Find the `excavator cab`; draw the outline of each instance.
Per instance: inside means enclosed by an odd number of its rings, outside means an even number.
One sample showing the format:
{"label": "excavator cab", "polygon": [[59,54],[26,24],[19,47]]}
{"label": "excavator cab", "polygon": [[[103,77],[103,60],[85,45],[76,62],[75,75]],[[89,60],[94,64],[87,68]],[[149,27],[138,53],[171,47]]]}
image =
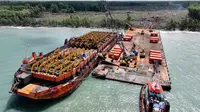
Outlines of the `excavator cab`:
{"label": "excavator cab", "polygon": [[133,31],[134,30],[131,26],[129,29],[129,30]]}
{"label": "excavator cab", "polygon": [[126,48],[125,47],[122,42],[121,44],[120,42],[120,44],[123,49],[123,56],[124,57],[120,58],[120,66],[129,66],[129,60],[134,59],[135,60],[137,56],[136,55],[138,54],[134,54],[133,56],[125,54],[127,53],[124,51],[128,49]]}
{"label": "excavator cab", "polygon": [[149,32],[153,32],[153,30],[151,29],[149,29]]}
{"label": "excavator cab", "polygon": [[130,53],[129,60],[133,59],[131,60],[136,60],[138,55],[138,52],[135,51],[135,49]]}
{"label": "excavator cab", "polygon": [[141,51],[140,49],[140,58],[145,58],[145,56],[144,47]]}
{"label": "excavator cab", "polygon": [[102,52],[101,52],[99,53],[98,54],[98,60],[105,60],[105,58],[106,58]]}
{"label": "excavator cab", "polygon": [[144,30],[142,30],[141,33],[141,35],[144,35]]}
{"label": "excavator cab", "polygon": [[128,61],[127,58],[123,57],[124,58],[120,58],[120,66],[127,66],[128,65]]}

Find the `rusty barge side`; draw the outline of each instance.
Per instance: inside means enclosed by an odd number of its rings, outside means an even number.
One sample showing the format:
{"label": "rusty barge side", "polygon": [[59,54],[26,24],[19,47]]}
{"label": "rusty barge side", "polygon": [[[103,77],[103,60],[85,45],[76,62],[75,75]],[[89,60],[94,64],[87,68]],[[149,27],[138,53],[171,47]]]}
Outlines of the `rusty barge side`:
{"label": "rusty barge side", "polygon": [[146,84],[142,86],[140,91],[139,100],[139,104],[140,112],[145,112],[144,98],[144,94],[145,96],[144,92],[146,87]]}

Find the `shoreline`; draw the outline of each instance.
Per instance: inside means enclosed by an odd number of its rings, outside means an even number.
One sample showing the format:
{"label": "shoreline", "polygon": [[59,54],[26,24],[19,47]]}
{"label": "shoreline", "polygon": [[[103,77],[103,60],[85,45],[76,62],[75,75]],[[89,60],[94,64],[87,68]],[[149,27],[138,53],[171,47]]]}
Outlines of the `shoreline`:
{"label": "shoreline", "polygon": [[[107,30],[113,30],[111,28],[101,27],[77,27],[79,28],[73,27],[55,27],[49,26],[51,27],[43,26],[36,27],[28,26],[0,26],[0,28],[9,28],[24,29],[59,29],[63,28],[68,29],[92,29],[90,30],[94,29]],[[158,29],[153,29],[156,30],[162,31],[175,32],[187,32],[196,33],[194,32],[199,33],[200,31],[196,31],[182,30],[178,30],[178,29],[171,31],[173,30]],[[126,29],[117,29],[120,31],[124,30]]]}
{"label": "shoreline", "polygon": [[[96,29],[107,29],[112,30],[112,28],[106,27],[81,27],[83,26],[77,27],[63,26],[64,27],[60,26],[0,26],[0,28],[72,28],[76,29],[81,28]],[[121,29],[123,29],[122,27]],[[119,28],[119,30],[120,30],[120,29]]]}
{"label": "shoreline", "polygon": [[[61,28],[68,29],[89,29],[94,30],[92,29],[104,30],[108,30],[112,31],[112,29],[111,28],[103,27],[57,27],[49,26],[51,27],[43,26],[36,27],[28,26],[0,26],[0,28],[10,28],[25,29],[63,29]],[[124,30],[122,27],[121,29],[117,29],[120,31]]]}

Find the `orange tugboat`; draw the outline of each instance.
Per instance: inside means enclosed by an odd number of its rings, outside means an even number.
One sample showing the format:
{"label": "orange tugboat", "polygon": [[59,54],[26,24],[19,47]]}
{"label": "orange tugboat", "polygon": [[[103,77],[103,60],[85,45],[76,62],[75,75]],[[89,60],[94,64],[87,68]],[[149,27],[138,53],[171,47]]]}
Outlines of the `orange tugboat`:
{"label": "orange tugboat", "polygon": [[140,104],[140,112],[170,112],[170,103],[168,102],[163,94],[163,90],[160,84],[156,82],[148,82],[148,83],[144,85],[141,89],[140,94],[140,100],[139,98]]}
{"label": "orange tugboat", "polygon": [[44,56],[41,52],[38,57],[35,52],[32,53],[32,57],[23,60],[21,67],[17,71],[14,76],[14,80],[11,89],[11,91],[21,96],[27,97],[33,99],[39,100],[40,99],[52,99],[60,97],[64,95],[68,95],[78,88],[84,78],[87,77],[91,70],[95,67],[97,62],[96,57],[98,51],[105,51],[110,49],[106,47],[112,43],[116,36],[116,35],[109,32],[90,32],[82,36],[70,39],[69,41],[65,40],[65,45],[60,47],[45,55]]}

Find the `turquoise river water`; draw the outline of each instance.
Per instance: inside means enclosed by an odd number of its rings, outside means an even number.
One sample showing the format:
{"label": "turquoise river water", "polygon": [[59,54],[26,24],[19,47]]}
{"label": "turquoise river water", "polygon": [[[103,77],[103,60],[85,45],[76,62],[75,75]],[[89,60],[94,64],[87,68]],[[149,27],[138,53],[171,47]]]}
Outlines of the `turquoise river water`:
{"label": "turquoise river water", "polygon": [[[86,79],[76,91],[68,97],[63,98],[55,100],[41,101],[36,101],[10,94],[8,92],[10,88],[14,73],[20,65],[22,60],[27,54],[25,51],[29,43],[30,49],[27,51],[30,56],[32,51],[38,52],[42,51],[46,53],[64,44],[64,39],[74,36],[78,36],[83,34],[92,30],[99,30],[101,29],[71,28],[22,28],[2,27],[0,30],[0,77],[0,112],[70,112],[139,112],[139,96],[140,86],[129,84],[106,80],[95,79],[90,76]],[[200,112],[200,71],[200,53],[198,49],[200,48],[200,33],[192,32],[182,32],[178,31],[172,32],[161,31],[162,41],[163,39],[164,48],[168,63],[172,84],[172,90],[169,92],[165,92],[168,99],[171,104],[171,112]]]}

